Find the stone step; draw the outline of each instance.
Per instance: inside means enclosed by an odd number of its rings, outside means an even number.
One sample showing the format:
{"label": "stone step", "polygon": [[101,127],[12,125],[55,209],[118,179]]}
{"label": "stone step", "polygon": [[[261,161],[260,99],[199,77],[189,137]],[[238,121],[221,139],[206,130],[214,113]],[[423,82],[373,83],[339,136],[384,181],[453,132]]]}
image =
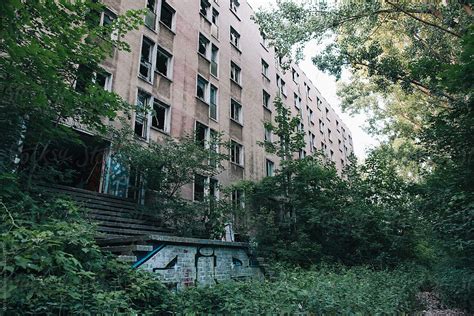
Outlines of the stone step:
{"label": "stone step", "polygon": [[99,228],[102,227],[112,227],[128,229],[133,229],[138,231],[142,231],[142,235],[146,233],[159,233],[164,230],[166,231],[166,229],[164,228],[159,227],[151,225],[147,225],[123,222],[109,221],[99,220],[101,221],[95,220],[92,221],[98,223]]}
{"label": "stone step", "polygon": [[97,227],[98,232],[111,233],[109,234],[128,236],[139,236],[149,234],[154,234],[165,235],[169,233],[165,231],[152,231],[140,229],[141,230],[113,227],[109,227],[101,225]]}
{"label": "stone step", "polygon": [[121,222],[138,224],[149,225],[160,227],[161,226],[158,221],[153,221],[149,219],[145,219],[129,218],[116,215],[112,215],[99,213],[94,212],[94,213],[87,214],[87,217],[92,219],[95,220],[113,222]]}
{"label": "stone step", "polygon": [[43,189],[50,192],[70,194],[79,197],[83,197],[93,199],[98,199],[106,201],[113,203],[119,203],[123,205],[135,206],[136,202],[130,199],[122,198],[107,194],[100,193],[93,191],[66,186],[51,184],[46,185],[40,185]]}
{"label": "stone step", "polygon": [[105,251],[108,251],[113,253],[130,254],[130,255],[134,252],[149,252],[153,250],[153,246],[149,245],[143,245],[139,244],[137,245],[132,245],[114,246],[110,246],[102,247],[101,249]]}
{"label": "stone step", "polygon": [[137,257],[135,256],[123,255],[121,255],[117,257],[118,260],[124,262],[129,263],[133,263],[137,261]]}

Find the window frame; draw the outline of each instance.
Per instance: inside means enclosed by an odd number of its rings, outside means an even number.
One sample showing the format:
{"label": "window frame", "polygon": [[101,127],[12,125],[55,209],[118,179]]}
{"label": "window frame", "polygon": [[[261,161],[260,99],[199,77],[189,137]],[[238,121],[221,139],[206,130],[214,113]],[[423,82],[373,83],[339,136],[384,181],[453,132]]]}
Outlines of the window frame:
{"label": "window frame", "polygon": [[[147,108],[153,103],[153,96],[149,93],[141,89],[137,89],[136,100],[135,104],[134,117],[133,125],[134,135],[148,142],[149,136],[150,124],[151,118],[150,114]],[[139,102],[139,98],[141,95],[145,97],[145,101],[143,105],[145,113],[139,115],[138,109],[140,105]],[[140,136],[136,132],[138,118],[141,118],[142,131]]]}
{"label": "window frame", "polygon": [[[218,108],[219,100],[219,88],[212,84],[210,84],[209,89],[209,118],[215,121],[218,121],[219,113],[219,106]],[[211,115],[213,106],[215,109],[215,117],[214,117]],[[215,101],[212,100],[213,90],[215,91]]]}
{"label": "window frame", "polygon": [[[210,74],[216,78],[219,78],[219,46],[218,48],[215,44],[211,43],[210,65]],[[213,72],[213,66],[215,70],[215,75]],[[215,54],[214,53],[214,52],[218,52]]]}
{"label": "window frame", "polygon": [[[210,85],[209,81],[205,79],[205,78],[198,74],[197,76],[196,87],[196,97],[200,100],[207,104],[209,104],[210,92]],[[203,91],[203,97],[201,98],[198,93],[199,90],[198,89],[200,80],[205,83],[205,85]]]}
{"label": "window frame", "polygon": [[240,51],[240,37],[241,37],[240,33],[231,26],[230,27],[230,41],[232,45],[233,46],[238,50]]}
{"label": "window frame", "polygon": [[[205,58],[206,60],[210,61],[211,49],[211,42],[208,37],[203,34],[204,33],[199,32],[198,43],[198,54],[199,54]],[[205,53],[201,52],[201,44],[204,43],[205,43],[204,48],[204,52]]]}
{"label": "window frame", "polygon": [[[171,5],[166,2],[166,0],[161,0],[160,14],[159,23],[163,25],[174,33],[176,25],[176,11]],[[166,23],[162,20],[162,16],[164,11],[163,8],[167,9],[171,14],[171,26]]]}
{"label": "window frame", "polygon": [[[274,175],[275,169],[275,165],[273,161],[269,159],[266,159],[265,165],[266,175],[268,177],[273,177]],[[269,168],[270,167],[272,168]]]}
{"label": "window frame", "polygon": [[[241,167],[244,167],[244,146],[236,141],[231,139],[230,144],[230,162],[237,165]],[[238,158],[238,161],[234,160]],[[235,150],[238,149],[238,152]]]}
{"label": "window frame", "polygon": [[[239,125],[243,125],[243,107],[241,103],[236,100],[232,98],[231,97],[230,115],[230,119],[235,122],[239,124]],[[234,117],[234,113],[235,113],[234,109],[238,109],[237,114],[237,118]]]}
{"label": "window frame", "polygon": [[[159,73],[160,74],[169,79],[172,79],[173,69],[173,61],[174,59],[172,54],[168,51],[159,45],[157,45],[156,60],[155,72]],[[165,74],[158,70],[158,61],[159,55],[162,55],[167,57],[167,63],[166,68],[167,68],[166,72],[168,72]]]}
{"label": "window frame", "polygon": [[[156,58],[156,47],[157,47],[156,43],[147,37],[146,36],[142,36],[141,46],[140,53],[140,60],[138,72],[138,77],[149,83],[153,84],[154,79],[154,75]],[[144,61],[143,58],[143,46],[146,42],[149,44],[151,44],[148,61]],[[146,67],[148,70],[147,76],[144,76],[141,71],[142,71],[142,67]]]}
{"label": "window frame", "polygon": [[229,7],[232,12],[237,15],[238,13],[238,11],[240,7],[240,2],[237,0],[230,0]]}
{"label": "window frame", "polygon": [[[153,98],[153,108],[154,114],[152,115],[151,122],[151,128],[152,128],[161,132],[168,134],[170,133],[170,125],[171,121],[170,118],[171,110],[171,106],[168,104],[156,98]],[[158,119],[156,116],[157,112],[155,106],[158,106],[165,109],[164,120],[163,125],[163,129],[159,128],[159,127],[154,125],[154,118]]]}
{"label": "window frame", "polygon": [[230,79],[234,82],[240,86],[241,86],[242,82],[241,81],[241,69],[237,64],[232,61],[231,62],[231,68]]}
{"label": "window frame", "polygon": [[262,67],[262,74],[265,78],[269,79],[269,65],[262,57],[261,61]]}

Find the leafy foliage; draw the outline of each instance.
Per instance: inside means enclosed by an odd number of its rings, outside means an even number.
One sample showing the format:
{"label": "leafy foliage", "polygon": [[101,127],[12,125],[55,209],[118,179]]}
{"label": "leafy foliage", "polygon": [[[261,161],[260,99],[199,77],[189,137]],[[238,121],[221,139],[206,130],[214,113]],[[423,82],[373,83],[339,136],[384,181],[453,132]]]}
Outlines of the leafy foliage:
{"label": "leafy foliage", "polygon": [[186,313],[267,314],[298,313],[321,314],[362,314],[399,313],[413,311],[415,306],[414,295],[419,288],[426,280],[426,273],[423,269],[416,267],[402,267],[393,271],[375,271],[366,267],[351,268],[320,266],[306,271],[297,269],[281,269],[275,282],[233,282],[220,284],[210,288],[195,288],[187,290],[177,296],[175,305],[179,311]]}
{"label": "leafy foliage", "polygon": [[215,135],[203,145],[192,136],[188,136],[178,139],[167,137],[158,142],[150,142],[147,147],[137,141],[129,129],[121,129],[115,133],[114,142],[115,157],[131,168],[135,177],[139,178],[145,191],[146,203],[145,211],[154,216],[165,225],[176,230],[176,233],[182,236],[190,236],[206,238],[221,238],[228,208],[227,200],[218,200],[210,194],[204,197],[202,201],[190,201],[182,197],[182,191],[185,186],[192,185],[196,176],[213,177],[219,174],[223,170],[222,161],[228,157],[220,152],[228,145],[222,141],[220,135]]}
{"label": "leafy foliage", "polygon": [[0,299],[5,311],[15,314],[47,314],[90,313],[94,314],[109,313],[155,313],[163,310],[170,292],[151,274],[134,270],[101,251],[95,242],[96,231],[94,225],[84,220],[80,210],[73,203],[66,200],[45,198],[40,195],[19,192],[14,179],[3,179],[3,183],[9,186],[9,190],[1,190],[0,200],[2,208],[1,215],[1,241],[3,249],[0,264],[4,290]]}
{"label": "leafy foliage", "polygon": [[[2,94],[0,109],[3,114],[0,123],[1,133],[9,136],[1,141],[1,171],[9,171],[13,169],[13,164],[26,140],[34,149],[34,160],[38,158],[52,140],[74,138],[72,130],[57,128],[66,121],[70,124],[98,132],[105,133],[107,119],[113,119],[119,111],[126,111],[129,107],[117,94],[106,91],[91,80],[95,75],[103,72],[99,65],[117,49],[125,50],[130,47],[122,40],[126,32],[139,26],[143,16],[141,11],[129,11],[116,18],[110,26],[100,26],[100,15],[105,6],[95,1],[26,1],[6,0],[0,4],[1,19],[0,36],[2,40],[0,44],[0,90]],[[37,166],[32,162],[30,173],[36,171]],[[118,38],[112,37],[112,33],[119,34]]]}
{"label": "leafy foliage", "polygon": [[[313,3],[296,3],[292,1],[279,1],[276,8],[257,13],[257,19],[266,34],[284,55],[290,56],[296,47],[296,58],[300,58],[301,47],[308,41],[314,39],[322,43],[327,37],[334,39],[321,54],[313,57],[313,62],[318,68],[339,78],[345,69],[351,72],[349,81],[340,85],[339,93],[344,109],[355,113],[363,111],[369,116],[369,130],[375,134],[383,135],[394,150],[390,153],[396,173],[404,175],[411,183],[411,211],[402,200],[401,209],[408,210],[407,214],[399,213],[401,217],[410,218],[424,226],[432,244],[439,248],[440,256],[447,258],[453,273],[449,273],[447,263],[437,267],[448,275],[458,275],[459,270],[467,276],[472,275],[473,242],[472,229],[474,176],[473,171],[474,126],[472,74],[473,64],[473,23],[474,17],[472,4],[465,1],[454,2],[447,5],[440,3],[417,3],[409,1],[375,1],[330,7]],[[451,302],[456,302],[455,293],[459,293],[457,302],[461,305],[468,306],[466,298],[469,291],[458,282],[459,289],[455,290],[457,282],[446,282],[442,276],[439,280],[441,289],[446,289]],[[375,173],[372,183],[382,185],[374,187],[380,197],[397,198],[397,189],[390,195],[381,170]],[[393,207],[386,201],[387,212]]]}

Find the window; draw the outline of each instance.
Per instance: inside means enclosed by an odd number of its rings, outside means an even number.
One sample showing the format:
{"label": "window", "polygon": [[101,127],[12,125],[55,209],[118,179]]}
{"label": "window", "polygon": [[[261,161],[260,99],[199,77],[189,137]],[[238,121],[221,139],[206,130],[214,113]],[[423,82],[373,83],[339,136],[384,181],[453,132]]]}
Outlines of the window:
{"label": "window", "polygon": [[299,159],[302,159],[306,157],[306,151],[305,151],[302,149],[301,149],[298,154],[299,154]]}
{"label": "window", "polygon": [[311,89],[309,85],[306,85],[306,90],[307,96],[310,100],[311,99],[310,94]]}
{"label": "window", "polygon": [[242,124],[242,105],[233,99],[231,99],[231,119],[241,124]]}
{"label": "window", "polygon": [[299,75],[295,69],[293,67],[292,70],[292,78],[295,83],[298,83]]}
{"label": "window", "polygon": [[218,200],[219,192],[219,183],[217,179],[211,178],[196,174],[194,177],[194,201],[204,201],[205,197],[208,196]]}
{"label": "window", "polygon": [[320,118],[319,120],[319,129],[321,133],[324,133],[324,123]]}
{"label": "window", "polygon": [[217,200],[219,196],[219,183],[217,179],[212,178],[208,178],[209,186],[209,196],[214,199]]}
{"label": "window", "polygon": [[314,114],[313,110],[312,110],[308,107],[307,106],[308,119],[308,123],[314,125]]}
{"label": "window", "polygon": [[301,104],[302,100],[295,92],[294,95],[294,105],[297,109],[301,109]]}
{"label": "window", "polygon": [[161,12],[160,21],[166,26],[170,29],[173,30],[174,26],[174,20],[175,10],[168,4],[167,4],[165,0],[162,0]]}
{"label": "window", "polygon": [[267,159],[266,162],[266,176],[273,176],[274,174],[274,163],[271,161]]}
{"label": "window", "polygon": [[268,63],[266,63],[262,58],[261,62],[262,66],[262,74],[266,77],[268,78],[269,76],[269,67]]}
{"label": "window", "polygon": [[208,143],[209,133],[209,128],[205,125],[199,122],[196,122],[195,133],[195,138],[196,142],[204,148],[206,147]]}
{"label": "window", "polygon": [[204,35],[200,33],[199,36],[199,45],[198,52],[206,58],[209,58],[209,52],[210,42]]}
{"label": "window", "polygon": [[231,201],[233,206],[237,208],[241,208],[241,209],[245,208],[244,192],[241,190],[233,190],[231,194]]}
{"label": "window", "polygon": [[207,81],[200,76],[198,76],[197,81],[197,97],[207,103],[208,101],[209,93],[208,95],[209,84]]}
{"label": "window", "polygon": [[341,166],[344,167],[345,166],[345,162],[342,158],[340,161],[341,162]]}
{"label": "window", "polygon": [[270,99],[271,97],[269,93],[268,93],[264,90],[262,91],[263,95],[263,106],[269,109],[270,109]]}
{"label": "window", "polygon": [[239,43],[240,45],[240,34],[232,27],[230,27],[230,40],[233,45],[238,49],[240,48]]}
{"label": "window", "polygon": [[272,131],[266,127],[264,127],[264,141],[267,142],[272,142]]}
{"label": "window", "polygon": [[172,55],[165,50],[158,46],[157,50],[156,67],[156,71],[165,76],[166,77],[170,78],[171,76]]}
{"label": "window", "polygon": [[219,146],[220,136],[218,132],[212,129],[210,129],[209,136],[209,140],[208,142],[210,153],[209,165],[214,167],[217,168],[219,164],[218,163],[217,155],[219,152]]}
{"label": "window", "polygon": [[211,85],[210,88],[210,100],[209,113],[209,117],[215,120],[217,120],[218,112],[217,113],[218,99],[218,90],[215,86]]}
{"label": "window", "polygon": [[321,110],[321,106],[322,102],[319,98],[320,97],[316,97],[316,102],[318,110],[322,111]]}
{"label": "window", "polygon": [[[101,17],[101,21],[100,25],[103,26],[111,26],[113,22],[117,17],[115,13],[106,8],[102,13]],[[118,32],[115,30],[110,33],[110,39],[114,41],[117,40],[118,40]],[[104,34],[105,36],[109,36],[109,34]]]}
{"label": "window", "polygon": [[332,161],[334,157],[334,153],[333,150],[330,150],[330,158]]}
{"label": "window", "polygon": [[211,54],[211,66],[210,71],[213,76],[218,77],[218,60],[219,52],[218,47],[213,44],[212,43]]}
{"label": "window", "polygon": [[279,90],[279,93],[286,97],[286,86],[285,82],[281,79],[279,75],[277,74],[276,76],[277,86]]}
{"label": "window", "polygon": [[145,37],[143,37],[141,52],[140,66],[139,73],[140,77],[150,82],[152,81],[153,58],[153,54],[155,43],[153,42],[149,39]]}
{"label": "window", "polygon": [[210,6],[210,2],[209,4],[208,0],[201,0],[200,3],[200,14],[201,14],[208,19],[209,18]]}
{"label": "window", "polygon": [[104,90],[111,92],[112,90],[112,76],[111,74],[104,71],[101,71],[96,74],[95,83],[101,87],[105,89]]}
{"label": "window", "polygon": [[231,62],[231,79],[235,82],[239,84],[241,83],[241,71],[240,67],[238,67],[235,63]]}
{"label": "window", "polygon": [[329,114],[329,109],[327,108],[325,108],[326,119],[329,121],[330,121]]}
{"label": "window", "polygon": [[304,132],[304,124],[301,122],[299,122],[296,128],[298,132]]}
{"label": "window", "polygon": [[153,106],[154,114],[152,118],[152,127],[153,127],[164,132],[169,132],[169,126],[168,128],[169,121],[169,117],[170,107],[164,103],[156,100],[154,100]]}
{"label": "window", "polygon": [[145,16],[145,25],[149,28],[153,30],[155,30],[156,26],[156,0],[147,0],[147,12]]}
{"label": "window", "polygon": [[266,36],[264,32],[262,31],[260,31],[261,39],[261,43],[266,49],[268,45],[268,44]]}
{"label": "window", "polygon": [[140,137],[146,139],[148,135],[148,110],[150,106],[152,101],[152,97],[148,94],[140,90],[139,90],[137,98],[135,117],[134,130],[135,134]]}
{"label": "window", "polygon": [[205,191],[207,179],[206,177],[199,175],[195,175],[194,180],[194,201],[203,201],[205,196]]}
{"label": "window", "polygon": [[216,25],[217,26],[218,26],[219,14],[219,12],[215,9],[213,7],[212,12],[212,24]]}
{"label": "window", "polygon": [[234,141],[231,141],[231,147],[230,145],[231,154],[230,152],[231,158],[231,162],[236,164],[240,166],[242,166],[244,165],[243,154],[243,146],[240,144]]}
{"label": "window", "polygon": [[238,0],[230,0],[230,7],[231,11],[237,14],[238,12],[238,11],[240,4]]}
{"label": "window", "polygon": [[331,130],[330,129],[326,130],[328,131],[328,136],[329,142],[331,142],[332,144],[331,135]]}
{"label": "window", "polygon": [[316,145],[315,140],[316,142],[316,138],[315,136],[312,132],[308,132],[309,140],[310,151],[313,152]]}

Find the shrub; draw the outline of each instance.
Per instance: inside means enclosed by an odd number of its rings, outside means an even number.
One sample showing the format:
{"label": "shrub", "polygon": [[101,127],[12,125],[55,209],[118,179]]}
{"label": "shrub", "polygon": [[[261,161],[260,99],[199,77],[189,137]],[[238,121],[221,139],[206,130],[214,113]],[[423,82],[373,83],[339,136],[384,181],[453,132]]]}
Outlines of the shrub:
{"label": "shrub", "polygon": [[414,266],[401,267],[395,270],[375,271],[368,267],[356,267],[350,268],[321,266],[310,270],[292,269],[280,270],[276,281],[272,282],[267,281],[263,282],[228,282],[209,288],[195,288],[189,289],[175,296],[175,309],[184,313],[208,313],[271,314],[294,313],[329,314],[352,314],[356,313],[367,314],[408,312],[414,310],[415,304],[414,295],[423,284],[426,279],[426,272],[421,268]]}

